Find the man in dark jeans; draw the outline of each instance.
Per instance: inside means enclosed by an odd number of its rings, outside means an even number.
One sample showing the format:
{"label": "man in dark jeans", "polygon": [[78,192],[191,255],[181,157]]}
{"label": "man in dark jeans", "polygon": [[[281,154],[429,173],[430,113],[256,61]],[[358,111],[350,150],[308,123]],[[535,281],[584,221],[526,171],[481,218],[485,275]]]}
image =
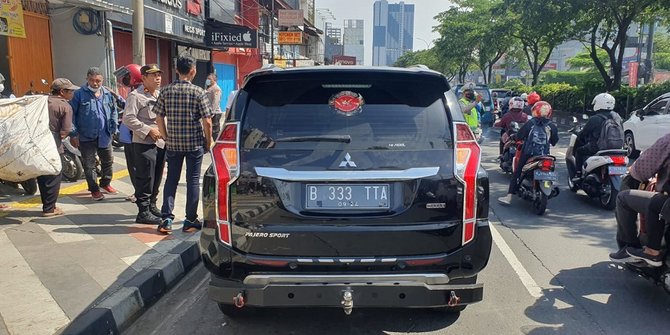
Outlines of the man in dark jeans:
{"label": "man in dark jeans", "polygon": [[[111,184],[113,170],[112,137],[118,130],[118,112],[114,97],[103,85],[103,78],[101,70],[95,66],[87,71],[87,86],[76,91],[70,103],[73,109],[74,130],[71,139],[73,145],[80,148],[82,156],[82,162],[89,190],[94,201],[99,201],[104,199],[101,189],[110,194],[115,194],[119,193]],[[100,184],[98,184],[96,169],[96,154],[100,158],[101,168]]]}
{"label": "man in dark jeans", "polygon": [[156,115],[152,109],[159,94],[158,88],[160,87],[162,79],[162,72],[156,64],[144,65],[140,70],[143,84],[129,94],[123,118],[123,122],[133,133],[132,144],[133,159],[135,170],[135,178],[134,183],[136,203],[138,207],[138,213],[135,223],[156,224],[161,222],[161,214],[156,205],[157,198],[165,163],[165,156],[164,143],[161,137],[156,121]]}
{"label": "man in dark jeans", "polygon": [[201,229],[201,224],[197,218],[197,211],[199,200],[199,186],[203,153],[209,152],[212,142],[212,111],[205,90],[191,83],[196,74],[196,62],[193,57],[186,55],[178,58],[176,66],[179,79],[162,89],[153,110],[157,116],[157,123],[162,137],[166,142],[166,153],[168,169],[163,195],[163,205],[161,211],[162,221],[158,226],[158,231],[164,234],[169,234],[172,230],[174,203],[177,187],[179,182],[184,160],[186,161],[187,195],[186,214],[182,230],[188,232]]}
{"label": "man in dark jeans", "polygon": [[[617,223],[617,241],[619,250],[608,255],[613,262],[622,263],[643,261],[654,267],[660,267],[663,262],[663,256],[661,252],[661,246],[665,228],[665,221],[670,219],[670,195],[670,133],[658,140],[649,148],[643,152],[630,169],[630,176],[640,182],[645,182],[656,175],[656,193],[642,190],[626,190],[619,193],[617,199],[616,217]],[[638,236],[638,230],[636,222],[640,212],[646,217],[647,245],[642,249]],[[663,221],[659,217],[663,215]]]}
{"label": "man in dark jeans", "polygon": [[[62,144],[62,139],[68,136],[72,130],[72,108],[68,101],[72,99],[74,92],[80,88],[76,86],[69,80],[64,78],[59,78],[54,80],[51,86],[51,94],[48,99],[49,127],[54,137],[58,151],[62,155],[64,151]],[[62,210],[56,206],[62,178],[62,174],[58,173],[57,175],[39,176],[37,180],[43,207],[42,216],[49,217],[65,214]]]}

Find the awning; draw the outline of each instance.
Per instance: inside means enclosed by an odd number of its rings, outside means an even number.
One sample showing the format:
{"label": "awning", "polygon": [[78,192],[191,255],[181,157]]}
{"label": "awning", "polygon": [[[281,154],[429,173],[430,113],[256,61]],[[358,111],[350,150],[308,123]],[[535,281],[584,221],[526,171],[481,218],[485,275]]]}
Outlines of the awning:
{"label": "awning", "polygon": [[95,10],[104,11],[111,11],[129,15],[133,15],[133,9],[123,6],[114,3],[110,1],[96,0],[61,0],[64,4],[68,4],[78,6],[84,5],[89,7]]}

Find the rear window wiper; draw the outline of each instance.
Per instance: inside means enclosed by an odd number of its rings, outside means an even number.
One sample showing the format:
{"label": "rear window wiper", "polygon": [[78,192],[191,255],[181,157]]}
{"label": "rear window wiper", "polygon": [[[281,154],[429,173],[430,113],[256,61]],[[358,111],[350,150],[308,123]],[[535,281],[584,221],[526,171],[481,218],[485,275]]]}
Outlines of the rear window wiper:
{"label": "rear window wiper", "polygon": [[280,138],[273,140],[276,142],[332,142],[351,143],[351,135],[321,135],[319,136],[304,136],[288,137]]}

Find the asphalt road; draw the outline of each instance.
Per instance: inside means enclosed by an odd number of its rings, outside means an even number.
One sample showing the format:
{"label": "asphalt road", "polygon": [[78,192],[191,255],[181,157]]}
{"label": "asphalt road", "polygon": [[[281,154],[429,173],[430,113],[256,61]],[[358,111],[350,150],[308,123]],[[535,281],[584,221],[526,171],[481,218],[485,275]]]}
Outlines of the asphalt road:
{"label": "asphalt road", "polygon": [[608,255],[616,246],[614,240],[616,225],[613,212],[601,209],[582,193],[574,194],[566,189],[564,156],[568,135],[562,132],[560,143],[552,151],[559,159],[561,195],[549,201],[547,213],[541,217],[532,214],[529,203],[516,198],[511,207],[502,207],[494,200],[506,193],[509,177],[497,171],[497,139],[484,144],[483,166],[489,171],[491,182],[491,220],[495,241],[489,265],[478,277],[485,285],[484,300],[455,315],[423,310],[376,309],[372,310],[354,309],[353,315],[345,316],[341,309],[294,309],[268,310],[252,316],[233,320],[221,314],[215,303],[207,298],[208,272],[200,265],[160,301],[147,311],[126,333],[132,334],[422,334],[670,334],[670,296],[651,282],[609,262]]}

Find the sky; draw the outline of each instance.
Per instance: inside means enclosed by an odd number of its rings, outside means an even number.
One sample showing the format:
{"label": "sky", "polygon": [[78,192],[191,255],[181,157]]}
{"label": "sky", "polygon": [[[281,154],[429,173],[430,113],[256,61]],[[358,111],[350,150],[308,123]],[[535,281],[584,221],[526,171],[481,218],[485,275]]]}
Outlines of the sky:
{"label": "sky", "polygon": [[[319,12],[323,13],[322,8],[330,9],[336,19],[334,22],[331,17],[329,20],[336,26],[343,26],[344,19],[361,19],[365,20],[365,65],[371,65],[372,57],[372,38],[373,16],[373,5],[376,0],[315,0],[315,6]],[[433,28],[438,23],[434,20],[434,16],[448,9],[451,3],[446,0],[404,0],[406,4],[415,4],[414,50],[426,49],[428,46],[432,46],[432,41],[438,38],[439,34],[432,32]],[[399,0],[389,0],[389,3],[399,3]]]}

